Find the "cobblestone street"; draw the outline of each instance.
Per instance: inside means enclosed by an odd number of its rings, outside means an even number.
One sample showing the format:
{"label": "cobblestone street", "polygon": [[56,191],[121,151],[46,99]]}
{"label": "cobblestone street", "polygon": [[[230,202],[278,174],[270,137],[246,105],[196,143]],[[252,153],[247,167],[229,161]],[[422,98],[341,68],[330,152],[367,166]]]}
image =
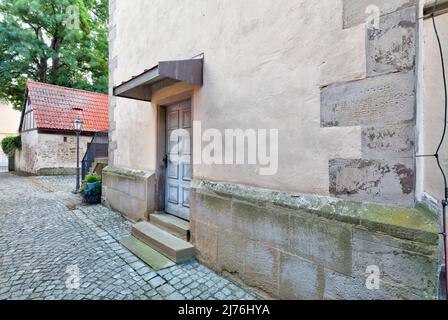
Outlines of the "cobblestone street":
{"label": "cobblestone street", "polygon": [[[72,299],[176,299],[255,299],[255,295],[218,275],[195,260],[156,272],[143,263],[118,242],[131,233],[131,223],[120,215],[100,205],[89,207],[81,205],[78,196],[71,194],[74,179],[70,177],[20,177],[9,174],[0,174],[0,300],[9,299],[43,299],[47,300]],[[76,273],[79,269],[79,289],[71,289],[73,277]]]}

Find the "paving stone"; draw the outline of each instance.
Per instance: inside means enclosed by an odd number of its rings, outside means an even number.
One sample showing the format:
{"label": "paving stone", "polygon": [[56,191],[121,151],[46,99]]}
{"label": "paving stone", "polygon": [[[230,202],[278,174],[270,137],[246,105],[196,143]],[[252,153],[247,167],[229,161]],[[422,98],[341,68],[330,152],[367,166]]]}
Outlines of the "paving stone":
{"label": "paving stone", "polygon": [[[179,283],[174,284],[174,288],[177,290],[184,288],[186,286],[181,282],[177,282]],[[189,287],[188,290],[190,290]]]}
{"label": "paving stone", "polygon": [[191,292],[192,295],[194,295],[192,296],[196,298],[199,297],[199,296],[201,293],[202,292],[197,289],[193,289]]}
{"label": "paving stone", "polygon": [[[213,299],[213,295],[225,290],[227,299],[239,299],[244,296],[254,298],[251,292],[226,280],[195,260],[156,272],[121,246],[117,241],[131,234],[132,223],[117,213],[101,205],[93,206],[82,206],[79,196],[71,194],[74,177],[20,177],[9,174],[0,174],[0,235],[0,255],[2,259],[0,266],[0,300],[130,300],[149,299],[154,300]],[[72,268],[79,269],[79,289],[69,290],[66,284],[74,284],[69,280]],[[69,203],[77,205],[78,210],[70,211],[66,208]]]}
{"label": "paving stone", "polygon": [[136,261],[136,262],[130,264],[131,267],[135,270],[137,270],[141,268],[145,267],[145,264],[140,261]]}
{"label": "paving stone", "polygon": [[187,278],[185,279],[181,282],[185,285],[190,285],[192,282],[191,278]]}
{"label": "paving stone", "polygon": [[163,278],[159,277],[156,277],[152,279],[149,282],[149,283],[152,287],[156,288],[160,286],[166,282]]}
{"label": "paving stone", "polygon": [[151,290],[146,292],[145,292],[144,296],[148,297],[146,298],[151,298],[159,294],[157,292],[156,290]]}
{"label": "paving stone", "polygon": [[168,300],[177,300],[177,301],[181,300],[185,300],[185,297],[179,293],[175,292],[177,293],[174,293],[170,295],[165,299]]}
{"label": "paving stone", "polygon": [[161,294],[164,298],[165,297],[175,292],[175,288],[168,284],[165,284],[161,286],[156,290],[159,292],[160,296]]}
{"label": "paving stone", "polygon": [[171,285],[174,285],[180,282],[181,280],[178,278],[174,278],[169,281]]}
{"label": "paving stone", "polygon": [[150,280],[157,276],[158,275],[154,272],[149,272],[151,273],[148,273],[142,276],[142,279],[146,281]]}

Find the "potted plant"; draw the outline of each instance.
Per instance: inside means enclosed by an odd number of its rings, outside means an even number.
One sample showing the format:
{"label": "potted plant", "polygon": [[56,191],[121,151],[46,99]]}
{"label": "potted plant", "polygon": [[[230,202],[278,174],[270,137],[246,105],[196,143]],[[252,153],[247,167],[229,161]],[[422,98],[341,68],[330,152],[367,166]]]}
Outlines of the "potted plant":
{"label": "potted plant", "polygon": [[102,184],[101,177],[100,177],[96,175],[88,175],[83,181],[83,186],[80,191],[81,194],[83,198],[83,201],[88,204],[97,204],[101,203]]}

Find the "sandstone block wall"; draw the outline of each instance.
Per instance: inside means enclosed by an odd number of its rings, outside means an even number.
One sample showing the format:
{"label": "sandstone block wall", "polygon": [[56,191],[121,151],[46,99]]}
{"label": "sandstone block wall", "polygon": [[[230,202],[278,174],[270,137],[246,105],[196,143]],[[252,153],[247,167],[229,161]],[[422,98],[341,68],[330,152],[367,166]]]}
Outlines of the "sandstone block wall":
{"label": "sandstone block wall", "polygon": [[[438,232],[437,221],[427,217],[423,211],[353,203],[348,201],[325,198],[300,196],[241,186],[196,181],[192,190],[191,224],[192,238],[199,259],[216,270],[257,289],[271,297],[285,299],[436,299],[438,287],[437,277],[438,261]],[[380,290],[369,290],[366,286],[368,266],[377,266],[380,271]]]}
{"label": "sandstone block wall", "polygon": [[[15,158],[16,170],[25,173],[39,175],[71,175],[76,174],[76,136],[71,135],[47,134],[38,133],[38,131],[22,132],[22,149],[16,152]],[[87,149],[87,144],[91,142],[92,136],[80,136],[80,161],[81,161]]]}
{"label": "sandstone block wall", "polygon": [[103,199],[103,203],[107,206],[124,214],[130,219],[134,221],[141,221],[148,220],[149,214],[154,212],[155,208],[155,174],[152,173],[110,166],[103,169],[102,173],[103,179],[103,190],[102,195]]}

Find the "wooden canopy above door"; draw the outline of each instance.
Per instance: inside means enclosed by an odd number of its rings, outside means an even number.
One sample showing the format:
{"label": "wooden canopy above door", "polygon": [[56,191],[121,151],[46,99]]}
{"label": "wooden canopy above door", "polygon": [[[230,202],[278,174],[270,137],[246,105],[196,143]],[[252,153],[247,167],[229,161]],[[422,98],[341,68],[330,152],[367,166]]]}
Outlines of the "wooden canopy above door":
{"label": "wooden canopy above door", "polygon": [[203,85],[203,58],[198,59],[183,60],[171,61],[165,61],[161,62],[156,66],[150,69],[146,70],[141,74],[132,78],[113,89],[114,96],[150,102],[154,91],[170,85],[177,82],[183,82],[194,85],[201,86]]}

